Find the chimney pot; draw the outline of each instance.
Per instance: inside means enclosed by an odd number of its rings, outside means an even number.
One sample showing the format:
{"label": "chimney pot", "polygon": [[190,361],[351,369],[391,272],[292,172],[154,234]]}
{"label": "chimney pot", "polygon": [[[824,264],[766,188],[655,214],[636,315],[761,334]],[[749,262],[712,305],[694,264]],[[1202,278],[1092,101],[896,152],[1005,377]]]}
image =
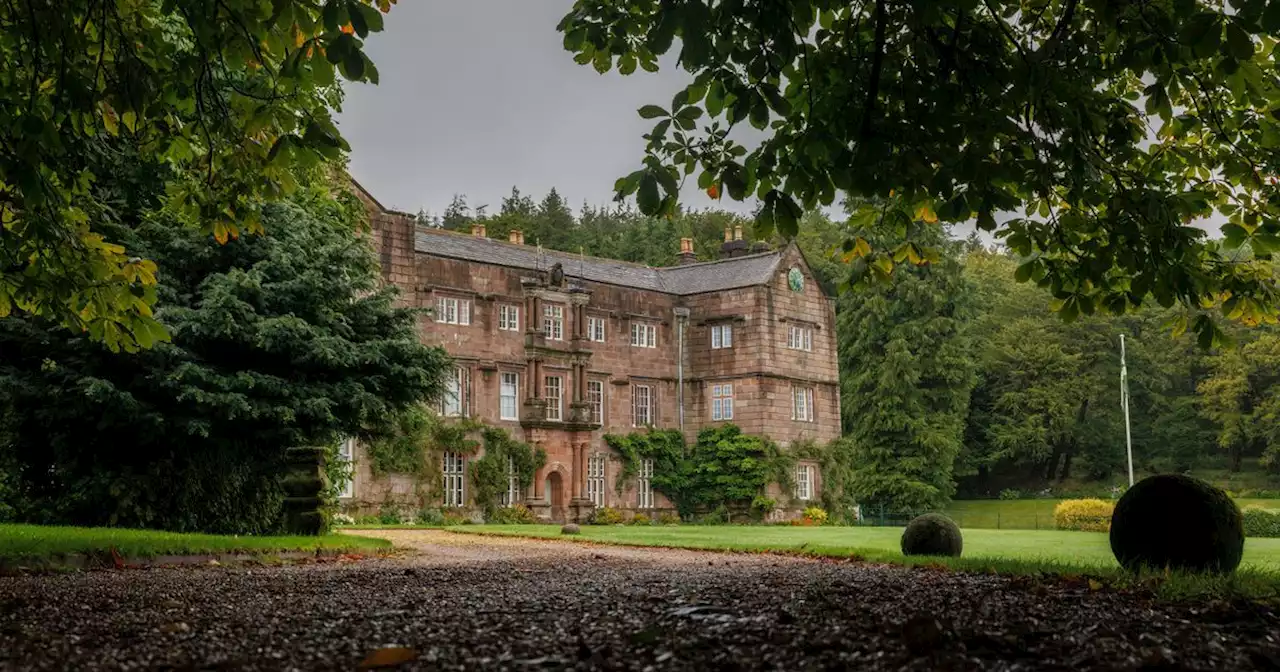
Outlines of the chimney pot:
{"label": "chimney pot", "polygon": [[518,229],[514,229],[509,232],[509,242],[514,244],[523,245],[524,243],[523,231]]}
{"label": "chimney pot", "polygon": [[680,241],[681,249],[681,253],[689,253],[693,252],[693,238],[681,238]]}
{"label": "chimney pot", "polygon": [[741,225],[734,226],[734,240],[743,240],[743,230]]}
{"label": "chimney pot", "polygon": [[473,224],[471,228],[472,235],[476,237],[487,237],[486,230],[486,226],[483,224]]}
{"label": "chimney pot", "polygon": [[678,256],[678,264],[682,265],[687,264],[694,263],[698,260],[693,249],[693,238],[680,238],[680,252]]}
{"label": "chimney pot", "polygon": [[731,242],[733,239],[732,235],[733,235],[731,227],[726,227],[724,233],[724,242]]}

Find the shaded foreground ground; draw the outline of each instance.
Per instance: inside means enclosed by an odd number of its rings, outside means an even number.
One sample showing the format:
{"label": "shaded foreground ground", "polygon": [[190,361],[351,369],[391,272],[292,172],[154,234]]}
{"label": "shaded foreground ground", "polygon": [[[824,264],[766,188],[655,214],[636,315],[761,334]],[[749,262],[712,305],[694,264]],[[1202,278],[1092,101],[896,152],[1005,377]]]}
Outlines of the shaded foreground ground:
{"label": "shaded foreground ground", "polygon": [[89,669],[129,667],[219,669],[353,669],[371,651],[390,644],[414,648],[419,669],[569,668],[654,669],[1141,669],[1267,669],[1280,664],[1280,617],[1266,606],[1154,604],[1141,598],[1066,586],[1045,587],[993,577],[767,556],[730,556],[693,551],[606,547],[422,531],[371,531],[417,551],[396,559],[261,569],[161,569],[0,578],[0,669]]}

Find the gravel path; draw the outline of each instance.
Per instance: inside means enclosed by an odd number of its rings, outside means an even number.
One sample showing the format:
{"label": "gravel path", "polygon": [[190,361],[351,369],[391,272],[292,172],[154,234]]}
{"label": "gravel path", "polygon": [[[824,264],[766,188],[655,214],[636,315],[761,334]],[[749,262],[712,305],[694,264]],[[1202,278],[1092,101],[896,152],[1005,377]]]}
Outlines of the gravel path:
{"label": "gravel path", "polygon": [[[109,571],[47,576],[0,577],[0,669],[353,669],[381,647],[405,646],[416,659],[406,669],[747,669],[992,670],[1049,669],[1280,669],[1280,615],[1264,606],[1171,606],[1083,588],[1033,586],[1004,579],[810,560],[489,538],[429,531],[379,532],[412,550],[397,558],[270,568],[221,567]],[[410,652],[383,650],[388,660]]]}

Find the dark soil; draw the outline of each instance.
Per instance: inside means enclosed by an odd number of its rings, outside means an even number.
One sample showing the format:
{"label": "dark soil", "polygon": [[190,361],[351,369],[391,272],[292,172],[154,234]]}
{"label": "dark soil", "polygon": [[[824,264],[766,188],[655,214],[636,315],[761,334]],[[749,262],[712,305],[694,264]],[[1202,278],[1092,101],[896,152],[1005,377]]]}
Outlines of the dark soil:
{"label": "dark soil", "polygon": [[1280,615],[1264,605],[1162,605],[1145,598],[1064,585],[1047,586],[992,577],[784,558],[506,540],[412,531],[379,534],[416,546],[419,553],[402,558],[253,569],[220,567],[133,570],[0,578],[0,669],[355,669],[372,655],[388,663],[410,659],[405,669],[783,669],[946,670],[1097,669],[1229,670],[1280,669]]}

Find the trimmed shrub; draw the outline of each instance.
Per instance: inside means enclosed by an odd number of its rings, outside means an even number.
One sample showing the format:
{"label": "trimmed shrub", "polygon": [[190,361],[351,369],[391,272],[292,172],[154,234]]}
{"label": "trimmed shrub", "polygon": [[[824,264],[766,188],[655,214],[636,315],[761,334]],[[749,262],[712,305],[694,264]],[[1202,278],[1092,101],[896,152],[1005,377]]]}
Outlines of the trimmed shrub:
{"label": "trimmed shrub", "polygon": [[581,530],[579,525],[573,523],[569,523],[562,526],[561,531],[562,535],[577,535],[581,533]]}
{"label": "trimmed shrub", "polygon": [[1256,506],[1249,506],[1242,511],[1242,521],[1245,537],[1257,537],[1280,538],[1280,510],[1268,509]]}
{"label": "trimmed shrub", "polygon": [[905,556],[916,556],[921,555],[959,557],[962,552],[962,536],[959,528],[949,517],[936,513],[929,513],[917,517],[909,522],[901,537],[901,550]]}
{"label": "trimmed shrub", "polygon": [[470,519],[469,513],[464,509],[450,509],[442,511],[443,517],[442,524],[448,526],[459,525],[469,523]]}
{"label": "trimmed shrub", "polygon": [[1237,505],[1220,489],[1188,476],[1171,474],[1150,477],[1139,482],[1129,489],[1116,505],[1111,524],[1110,542],[1113,553],[1120,564],[1131,571],[1147,568],[1230,573],[1241,563],[1244,541],[1243,518]]}
{"label": "trimmed shrub", "polygon": [[591,524],[600,525],[614,525],[623,523],[625,520],[621,512],[611,507],[606,506],[598,508],[592,513]]}
{"label": "trimmed shrub", "polygon": [[1054,511],[1054,517],[1055,527],[1060,530],[1067,530],[1105,532],[1110,530],[1111,520],[1115,507],[1114,503],[1104,500],[1092,499],[1079,499],[1065,500],[1056,505]]}
{"label": "trimmed shrub", "polygon": [[536,524],[538,521],[534,512],[522,504],[516,504],[515,506],[507,507],[503,507],[495,509],[489,521],[494,524],[501,524],[505,525],[514,524]]}
{"label": "trimmed shrub", "polygon": [[664,512],[659,514],[656,522],[660,525],[677,525],[681,523],[680,515],[670,512]]}
{"label": "trimmed shrub", "polygon": [[404,519],[399,508],[385,503],[380,509],[378,516],[380,525],[398,525],[403,523]]}
{"label": "trimmed shrub", "polygon": [[824,525],[828,519],[828,514],[823,508],[812,506],[804,509],[802,516],[808,524],[817,526]]}
{"label": "trimmed shrub", "polygon": [[638,513],[631,519],[630,523],[634,525],[651,525],[651,520],[649,516],[643,513]]}
{"label": "trimmed shrub", "polygon": [[439,508],[432,507],[427,507],[420,510],[418,514],[418,523],[424,525],[437,526],[445,524],[445,517]]}

